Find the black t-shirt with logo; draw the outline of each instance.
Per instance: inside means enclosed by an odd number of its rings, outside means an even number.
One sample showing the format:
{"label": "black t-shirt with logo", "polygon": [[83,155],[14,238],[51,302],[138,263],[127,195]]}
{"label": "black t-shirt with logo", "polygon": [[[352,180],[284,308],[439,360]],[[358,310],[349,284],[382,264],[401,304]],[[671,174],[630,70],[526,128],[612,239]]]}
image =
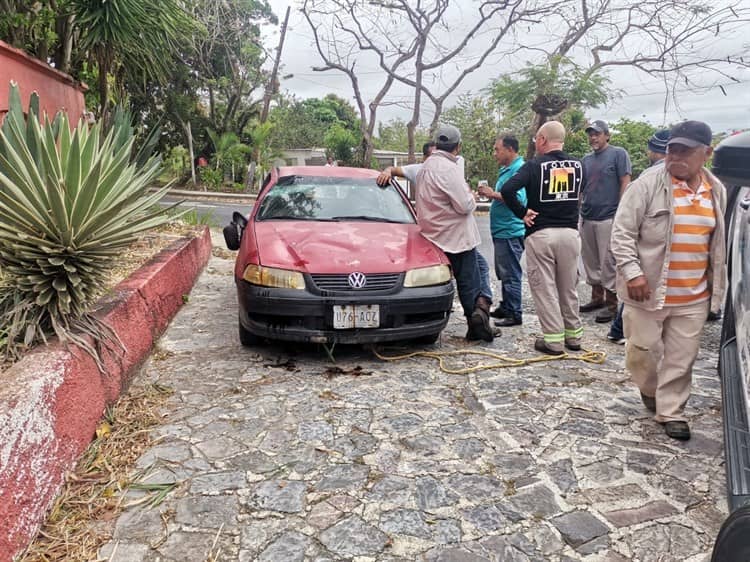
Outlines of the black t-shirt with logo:
{"label": "black t-shirt with logo", "polygon": [[[557,149],[537,157],[525,163],[514,176],[503,185],[501,193],[506,204],[519,219],[524,217],[529,208],[539,213],[533,226],[526,229],[526,236],[544,228],[557,227],[578,229],[579,201],[583,179],[583,167],[579,160]],[[528,203],[525,208],[514,195],[522,188],[526,189]]]}

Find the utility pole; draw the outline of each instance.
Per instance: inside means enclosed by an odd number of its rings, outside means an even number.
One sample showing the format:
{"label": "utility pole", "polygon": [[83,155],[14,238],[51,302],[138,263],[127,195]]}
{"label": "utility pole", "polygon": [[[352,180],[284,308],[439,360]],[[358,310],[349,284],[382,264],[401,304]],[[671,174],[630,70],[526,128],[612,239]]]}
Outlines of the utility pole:
{"label": "utility pole", "polygon": [[[272,96],[274,92],[277,80],[277,76],[290,13],[289,5],[286,10],[284,21],[282,25],[279,43],[274,64],[271,75],[265,89],[263,104],[259,122],[262,126],[267,120]],[[248,172],[248,180],[245,185],[254,185],[254,179],[256,168],[259,164],[260,152],[260,146],[255,146],[253,153],[253,161],[250,166]]]}
{"label": "utility pole", "polygon": [[265,88],[264,103],[259,123],[264,124],[268,116],[271,98],[275,87],[286,32],[290,13],[290,7],[287,7],[285,17],[282,26],[278,48],[274,65],[270,79]]}

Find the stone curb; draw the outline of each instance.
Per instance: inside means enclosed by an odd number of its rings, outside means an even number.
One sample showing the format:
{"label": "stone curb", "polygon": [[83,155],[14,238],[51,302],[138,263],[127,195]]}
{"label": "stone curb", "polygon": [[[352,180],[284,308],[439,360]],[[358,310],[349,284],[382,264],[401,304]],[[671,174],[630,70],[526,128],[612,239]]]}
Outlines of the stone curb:
{"label": "stone curb", "polygon": [[181,306],[211,255],[211,235],[206,227],[199,237],[178,240],[158,254],[115,288],[113,294],[99,302],[96,314],[115,331],[124,347],[104,352],[105,371],[101,373],[92,358],[77,347],[66,348],[56,340],[33,351],[0,375],[0,513],[0,562],[8,562],[26,546],[44,520],[48,509],[64,481],[65,473],[73,468],[80,455],[90,443],[106,406],[117,400],[142,362],[147,358],[152,346]]}

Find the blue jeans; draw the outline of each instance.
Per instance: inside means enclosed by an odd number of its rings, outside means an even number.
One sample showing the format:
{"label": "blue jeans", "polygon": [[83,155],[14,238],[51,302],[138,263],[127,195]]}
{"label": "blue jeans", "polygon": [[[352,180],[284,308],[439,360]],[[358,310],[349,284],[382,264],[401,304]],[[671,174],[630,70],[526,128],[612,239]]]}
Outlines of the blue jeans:
{"label": "blue jeans", "polygon": [[623,309],[624,305],[621,303],[618,307],[617,313],[611,324],[610,330],[608,335],[614,339],[620,339],[624,338],[623,323]]}
{"label": "blue jeans", "polygon": [[485,258],[478,249],[476,251],[478,264],[480,272],[480,295],[485,296],[491,303],[493,296],[493,294],[490,282],[489,271],[489,266]]}
{"label": "blue jeans", "polygon": [[[459,298],[466,317],[470,317],[476,306],[476,301],[479,296],[484,296],[491,301],[491,294],[485,294],[486,289],[489,287],[488,275],[482,275],[480,263],[484,258],[480,258],[479,251],[476,248],[458,253],[446,253],[451,265],[455,279]],[[482,277],[488,278],[483,282]]]}
{"label": "blue jeans", "polygon": [[502,309],[505,314],[517,318],[522,318],[522,271],[520,260],[524,250],[524,237],[519,237],[505,239],[493,238],[496,275],[502,283]]}

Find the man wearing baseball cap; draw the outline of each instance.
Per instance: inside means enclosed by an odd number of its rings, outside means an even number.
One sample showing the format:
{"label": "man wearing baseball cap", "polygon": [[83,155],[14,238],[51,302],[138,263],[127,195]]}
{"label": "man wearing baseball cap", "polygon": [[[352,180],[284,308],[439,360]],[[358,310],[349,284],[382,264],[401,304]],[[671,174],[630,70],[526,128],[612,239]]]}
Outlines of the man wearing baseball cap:
{"label": "man wearing baseball cap", "polygon": [[624,302],[623,319],[626,339],[626,366],[639,389],[644,406],[655,413],[654,420],[663,424],[667,435],[675,439],[686,440],[690,438],[690,429],[683,411],[690,395],[693,364],[699,350],[700,334],[709,311],[719,309],[726,282],[724,224],[726,193],[724,186],[704,165],[712,154],[712,133],[708,125],[698,121],[684,121],[671,129],[664,166],[649,167],[625,192],[615,218],[611,243],[618,270],[618,295]]}
{"label": "man wearing baseball cap", "polygon": [[629,156],[625,148],[609,145],[610,131],[605,121],[595,120],[586,129],[592,152],[588,153],[582,160],[585,181],[582,193],[580,233],[581,237],[581,252],[587,283],[592,286],[591,300],[580,307],[581,312],[588,312],[603,308],[595,317],[596,322],[604,323],[612,321],[617,311],[617,297],[615,291],[615,268],[610,249],[610,242],[612,223],[622,194],[630,182],[632,169]]}
{"label": "man wearing baseball cap", "polygon": [[441,125],[435,135],[436,150],[424,163],[416,178],[416,206],[418,221],[422,235],[444,251],[450,262],[456,282],[459,297],[468,325],[467,339],[492,342],[496,332],[490,324],[490,312],[492,297],[489,287],[488,270],[480,264],[481,257],[477,249],[481,241],[479,230],[473,214],[476,204],[474,196],[464,178],[463,166],[457,165],[461,144],[460,130],[450,125]]}

